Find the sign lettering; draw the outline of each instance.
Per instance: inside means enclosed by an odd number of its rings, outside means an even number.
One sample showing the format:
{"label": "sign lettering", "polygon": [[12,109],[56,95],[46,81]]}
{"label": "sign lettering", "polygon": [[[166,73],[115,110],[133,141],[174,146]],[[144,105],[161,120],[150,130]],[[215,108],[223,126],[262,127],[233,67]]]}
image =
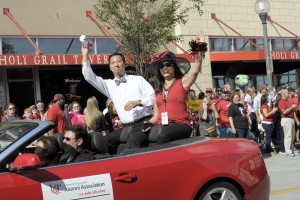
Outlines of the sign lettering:
{"label": "sign lettering", "polygon": [[[46,55],[0,55],[0,66],[29,66],[36,65],[40,66],[67,65],[81,65],[82,57],[82,55],[76,54],[73,55],[69,54],[62,54],[64,55],[59,54],[55,55],[48,54]],[[108,59],[109,55],[107,54],[91,54],[93,55],[89,55],[89,60],[91,64],[98,64],[107,65],[108,63]]]}

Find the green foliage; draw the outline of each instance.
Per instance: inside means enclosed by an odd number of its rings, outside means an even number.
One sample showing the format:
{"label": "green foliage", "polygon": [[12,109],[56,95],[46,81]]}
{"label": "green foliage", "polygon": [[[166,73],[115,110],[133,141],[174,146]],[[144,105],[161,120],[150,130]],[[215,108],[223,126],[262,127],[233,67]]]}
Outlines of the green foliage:
{"label": "green foliage", "polygon": [[9,43],[9,42],[2,41],[2,48],[3,54],[14,54],[15,53],[14,50],[14,46],[10,44]]}
{"label": "green foliage", "polygon": [[109,29],[113,29],[123,46],[119,50],[123,53],[130,56],[136,69],[136,73],[145,76],[147,79],[147,74],[145,67],[149,60],[150,55],[158,51],[160,46],[170,43],[172,41],[181,41],[181,36],[174,36],[174,30],[176,25],[186,23],[188,17],[187,13],[192,9],[196,9],[200,16],[202,13],[201,8],[204,0],[187,0],[193,3],[191,7],[181,7],[181,0],[102,0],[98,0],[97,4],[93,6],[97,18]]}

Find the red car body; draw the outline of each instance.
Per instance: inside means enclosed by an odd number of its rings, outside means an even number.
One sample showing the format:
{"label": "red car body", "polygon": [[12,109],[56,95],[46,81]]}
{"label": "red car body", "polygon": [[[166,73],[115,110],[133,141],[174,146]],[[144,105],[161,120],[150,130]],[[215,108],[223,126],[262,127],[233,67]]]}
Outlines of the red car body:
{"label": "red car body", "polygon": [[[270,192],[270,180],[261,154],[257,146],[253,141],[242,139],[214,139],[197,137],[171,143],[160,148],[154,147],[125,151],[122,155],[79,163],[75,163],[45,167],[37,167],[30,169],[11,172],[2,169],[0,173],[0,189],[1,199],[82,199],[86,198],[91,199],[139,200],[168,199],[176,200],[189,199],[199,199],[202,193],[211,185],[221,182],[230,183],[239,191],[244,200],[268,200]],[[41,135],[33,130],[27,135]],[[0,158],[0,162],[5,162],[6,159]],[[26,146],[30,140],[25,140]],[[38,127],[45,125],[41,123]],[[0,155],[7,149],[4,149]]]}

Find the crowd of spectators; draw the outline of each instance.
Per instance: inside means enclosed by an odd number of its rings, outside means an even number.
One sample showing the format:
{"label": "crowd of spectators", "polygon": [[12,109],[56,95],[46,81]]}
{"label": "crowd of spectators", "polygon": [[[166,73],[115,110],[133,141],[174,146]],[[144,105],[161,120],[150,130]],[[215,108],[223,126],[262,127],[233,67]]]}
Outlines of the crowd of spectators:
{"label": "crowd of spectators", "polygon": [[[193,125],[199,123],[200,135],[207,135],[213,137],[218,137],[247,138],[256,141],[261,148],[267,153],[276,152],[292,157],[299,155],[299,151],[296,147],[300,142],[299,138],[300,114],[300,108],[299,99],[300,91],[290,86],[285,87],[281,87],[276,91],[274,88],[271,92],[266,85],[260,85],[257,89],[251,86],[247,87],[245,91],[238,89],[233,91],[227,84],[222,88],[207,88],[204,95],[200,91],[199,96],[200,103],[199,104],[198,119],[196,119],[192,113],[190,116]],[[195,102],[194,98],[187,101],[188,108],[190,108],[190,113],[195,112],[195,108],[191,108],[189,101]],[[222,93],[216,92],[221,90]]]}
{"label": "crowd of spectators", "polygon": [[[240,138],[245,138],[253,140],[267,153],[276,152],[292,157],[299,154],[296,147],[300,142],[299,128],[300,124],[300,108],[299,99],[300,91],[290,87],[282,88],[278,91],[269,92],[267,86],[263,85],[259,86],[257,90],[253,87],[248,87],[245,92],[241,90],[231,90],[230,86],[226,85],[222,88],[206,88],[204,95],[200,91],[198,98],[194,90],[190,89],[187,95],[186,107],[188,111],[190,127],[189,136],[203,136],[225,138],[223,137]],[[56,94],[50,103],[46,112],[43,101],[38,101],[36,105],[32,105],[25,109],[21,117],[15,113],[15,105],[12,103],[8,103],[1,119],[2,123],[15,120],[41,120],[56,124],[56,128],[46,136],[52,136],[56,133],[64,134],[68,131],[73,130],[89,133],[100,132],[104,137],[117,131],[120,136],[123,128],[122,123],[114,106],[114,102],[110,99],[107,100],[106,107],[102,113],[99,109],[98,100],[94,97],[90,97],[87,101],[87,106],[83,109],[78,101],[74,101],[69,104],[68,110],[63,110],[63,106],[65,102],[64,96],[60,94]],[[49,140],[44,136],[38,140],[36,152],[38,155],[42,152],[50,155],[51,159],[54,157],[53,152],[57,147],[53,140]],[[51,162],[41,155],[41,161],[43,158],[43,165],[47,165]],[[71,137],[64,136],[64,141],[66,144],[71,142]],[[82,152],[89,154],[91,153],[85,149],[81,149]],[[109,153],[116,154],[116,149]],[[170,135],[177,131],[172,129]],[[70,147],[73,151],[73,153],[77,151]],[[58,163],[58,159],[54,162]]]}

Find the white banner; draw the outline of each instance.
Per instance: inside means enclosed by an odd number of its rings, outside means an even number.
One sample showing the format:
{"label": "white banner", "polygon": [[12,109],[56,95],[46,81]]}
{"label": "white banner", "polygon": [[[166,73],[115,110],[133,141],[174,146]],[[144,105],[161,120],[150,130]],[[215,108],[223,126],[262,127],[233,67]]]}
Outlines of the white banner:
{"label": "white banner", "polygon": [[92,200],[96,199],[101,200],[112,200],[114,199],[112,186],[110,174],[103,174],[101,175],[89,176],[77,178],[60,180],[48,182],[45,182],[41,184],[43,196],[43,200],[66,200],[87,199]]}

